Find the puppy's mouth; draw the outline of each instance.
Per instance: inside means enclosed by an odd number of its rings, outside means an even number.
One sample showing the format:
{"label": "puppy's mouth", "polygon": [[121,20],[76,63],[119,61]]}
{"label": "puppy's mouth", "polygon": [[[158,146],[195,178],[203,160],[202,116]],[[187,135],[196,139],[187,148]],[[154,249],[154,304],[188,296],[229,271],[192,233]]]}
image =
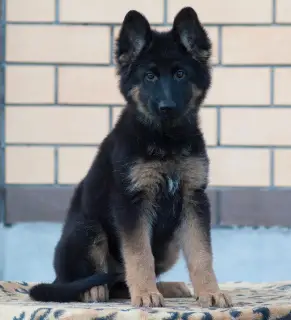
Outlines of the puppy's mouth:
{"label": "puppy's mouth", "polygon": [[167,117],[175,115],[176,111],[174,108],[161,108],[159,109],[159,113],[161,116],[165,116]]}
{"label": "puppy's mouth", "polygon": [[170,121],[176,119],[180,117],[180,112],[178,112],[177,108],[166,108],[164,109],[159,109],[158,112],[161,119],[166,121]]}

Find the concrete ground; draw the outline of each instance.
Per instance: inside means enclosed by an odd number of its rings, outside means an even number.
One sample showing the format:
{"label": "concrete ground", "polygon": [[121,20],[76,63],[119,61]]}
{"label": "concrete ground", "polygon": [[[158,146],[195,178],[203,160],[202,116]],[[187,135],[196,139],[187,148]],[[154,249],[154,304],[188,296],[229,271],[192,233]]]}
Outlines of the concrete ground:
{"label": "concrete ground", "polygon": [[[234,281],[268,282],[275,281],[291,280],[291,257],[290,253],[291,237],[291,230],[278,228],[264,229],[258,229],[244,228],[242,229],[213,229],[212,231],[214,258],[214,266],[219,282]],[[20,224],[4,229],[0,227],[0,279],[8,280],[35,281],[52,281],[54,277],[52,262],[54,247],[60,235],[61,225],[52,223],[32,223],[28,224]],[[176,266],[161,279],[170,281],[188,281],[189,279],[184,260],[182,257]]]}

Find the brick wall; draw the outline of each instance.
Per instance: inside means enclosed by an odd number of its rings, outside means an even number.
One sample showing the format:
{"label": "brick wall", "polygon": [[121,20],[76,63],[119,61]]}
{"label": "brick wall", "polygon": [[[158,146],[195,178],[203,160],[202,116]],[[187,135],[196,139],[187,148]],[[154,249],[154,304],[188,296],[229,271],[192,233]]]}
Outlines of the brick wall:
{"label": "brick wall", "polygon": [[1,114],[2,140],[2,187],[6,186],[6,221],[11,222],[26,220],[62,220],[73,185],[81,179],[87,170],[99,144],[115,123],[124,102],[117,88],[113,59],[114,41],[126,12],[133,8],[142,11],[157,29],[169,28],[175,15],[183,6],[190,5],[196,9],[202,22],[206,25],[213,43],[213,86],[201,111],[202,123],[211,158],[210,187],[209,192],[213,206],[213,223],[224,225],[236,224],[259,225],[291,225],[289,204],[291,181],[291,46],[291,0],[122,0],[4,0],[5,14],[4,28],[6,41],[5,50],[5,101],[1,106]]}

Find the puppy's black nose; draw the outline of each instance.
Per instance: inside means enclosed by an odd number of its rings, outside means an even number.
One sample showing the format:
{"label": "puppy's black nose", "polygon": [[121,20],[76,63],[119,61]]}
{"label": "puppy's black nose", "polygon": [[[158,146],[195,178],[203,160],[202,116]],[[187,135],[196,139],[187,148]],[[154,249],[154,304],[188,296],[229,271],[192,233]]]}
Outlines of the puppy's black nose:
{"label": "puppy's black nose", "polygon": [[172,110],[176,108],[176,103],[174,101],[170,100],[164,100],[166,101],[161,101],[159,104],[159,110],[163,112],[171,111]]}

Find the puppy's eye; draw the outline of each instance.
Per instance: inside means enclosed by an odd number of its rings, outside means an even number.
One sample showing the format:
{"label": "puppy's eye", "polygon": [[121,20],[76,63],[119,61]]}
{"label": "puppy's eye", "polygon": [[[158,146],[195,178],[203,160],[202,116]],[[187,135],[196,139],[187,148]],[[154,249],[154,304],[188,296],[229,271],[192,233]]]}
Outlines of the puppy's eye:
{"label": "puppy's eye", "polygon": [[180,80],[184,78],[185,76],[185,71],[180,69],[178,70],[177,70],[174,76],[176,79]]}
{"label": "puppy's eye", "polygon": [[145,75],[146,80],[151,81],[155,81],[157,77],[156,76],[154,73],[149,71],[149,73],[148,71]]}

